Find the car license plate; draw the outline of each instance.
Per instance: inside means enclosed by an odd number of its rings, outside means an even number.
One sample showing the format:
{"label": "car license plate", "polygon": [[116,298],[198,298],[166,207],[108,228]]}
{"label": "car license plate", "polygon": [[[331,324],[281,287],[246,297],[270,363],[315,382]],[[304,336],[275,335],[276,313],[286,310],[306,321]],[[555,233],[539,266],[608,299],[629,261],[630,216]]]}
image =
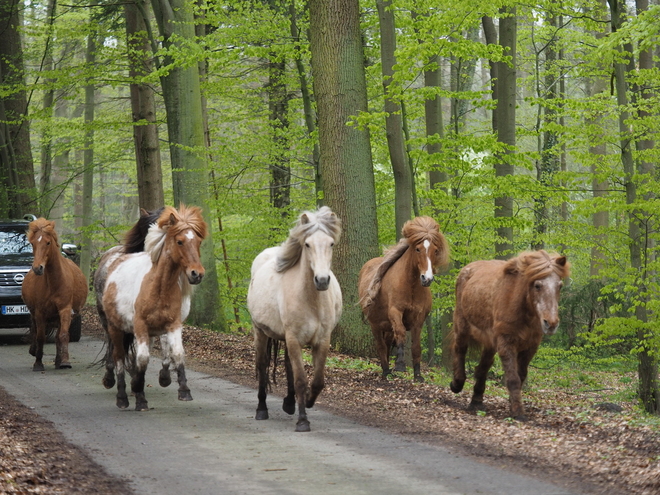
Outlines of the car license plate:
{"label": "car license plate", "polygon": [[16,315],[29,314],[29,311],[26,305],[3,305],[1,308],[2,315]]}

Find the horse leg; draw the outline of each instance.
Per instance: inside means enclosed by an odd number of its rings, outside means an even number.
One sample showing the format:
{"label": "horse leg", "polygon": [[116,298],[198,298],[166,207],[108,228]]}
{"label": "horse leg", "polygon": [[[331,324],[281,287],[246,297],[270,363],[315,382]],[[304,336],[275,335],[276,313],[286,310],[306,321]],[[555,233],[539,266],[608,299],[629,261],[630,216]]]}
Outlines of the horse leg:
{"label": "horse leg", "polygon": [[521,390],[521,380],[518,369],[518,361],[517,354],[513,345],[501,337],[497,344],[497,351],[500,357],[505,376],[505,382],[509,393],[511,417],[520,421],[527,421],[522,403]]}
{"label": "horse leg", "polygon": [[[185,371],[185,354],[182,339],[182,334],[183,328],[180,326],[170,331],[165,334],[167,342],[167,347],[177,373],[177,380],[179,385],[178,394],[178,400],[185,401],[192,401],[193,399],[189,388],[187,385],[187,381]],[[162,367],[161,372],[165,369],[165,362]],[[169,369],[169,361],[167,364],[167,369]]]}
{"label": "horse leg", "polygon": [[268,375],[269,351],[269,339],[265,334],[256,328],[253,328],[255,347],[256,365],[256,369],[258,380],[258,405],[255,418],[257,420],[265,420],[269,418],[266,402],[268,385],[269,384]]}
{"label": "horse leg", "polygon": [[58,369],[69,369],[72,367],[70,361],[68,349],[69,339],[69,329],[72,318],[71,312],[71,308],[67,307],[59,311],[59,317],[60,323],[56,338],[56,350],[55,367]]}
{"label": "horse leg", "polygon": [[518,353],[518,374],[520,378],[521,384],[521,389],[524,385],[527,377],[529,363],[530,363],[538,348],[533,349],[529,349]]}
{"label": "horse leg", "polygon": [[330,346],[330,342],[324,342],[318,345],[312,347],[313,365],[314,369],[309,398],[307,399],[306,406],[308,408],[312,408],[318,396],[325,387],[324,373],[325,369],[325,365]]}
{"label": "horse leg", "polygon": [[135,396],[136,400],[135,411],[148,411],[148,403],[146,399],[144,391],[145,383],[145,375],[149,360],[149,338],[142,337],[146,331],[138,337],[138,323],[134,325],[136,344],[135,362],[136,368],[136,372],[131,381],[131,389]]}
{"label": "horse leg", "polygon": [[[37,318],[33,317],[31,324],[31,333],[33,336],[33,343],[31,344],[30,353],[35,357],[35,361],[33,365],[33,371],[44,371],[44,366],[42,361],[43,357],[43,348],[46,337],[46,323],[44,318],[39,317]],[[35,329],[33,334],[32,328],[33,324]]]}
{"label": "horse leg", "polygon": [[484,348],[482,352],[481,358],[479,363],[475,370],[475,382],[472,399],[468,407],[468,411],[484,410],[483,403],[483,395],[485,390],[487,377],[488,372],[492,365],[494,360],[495,351],[492,349]]}
{"label": "horse leg", "polygon": [[453,327],[454,336],[453,351],[454,356],[453,363],[453,379],[449,386],[453,393],[460,393],[464,386],[466,380],[465,365],[465,358],[468,348],[468,337],[466,325],[455,313]]}
{"label": "horse leg", "polygon": [[102,382],[106,389],[111,389],[115,384],[115,362],[113,358],[113,346],[112,341],[107,334],[106,342],[107,340],[106,346],[107,344],[106,353],[104,359],[106,370]]}
{"label": "horse leg", "polygon": [[391,343],[391,337],[388,344],[385,334],[389,331],[386,329],[372,326],[372,332],[378,356],[381,364],[382,372],[382,379],[386,379],[388,375],[391,375],[391,371],[389,365],[389,354]]}
{"label": "horse leg", "polygon": [[397,309],[391,307],[389,311],[389,320],[392,327],[394,338],[397,348],[397,357],[395,363],[394,371],[405,372],[406,368],[404,356],[404,349],[406,337],[406,329],[403,323],[403,313]]}
{"label": "horse leg", "polygon": [[285,343],[285,367],[287,382],[287,396],[284,398],[282,407],[283,411],[290,415],[294,414],[296,405],[295,392],[293,371],[288,351]]}
{"label": "horse leg", "polygon": [[304,368],[302,356],[302,349],[296,338],[291,336],[287,335],[286,343],[293,372],[294,384],[298,407],[298,420],[296,424],[295,432],[306,432],[310,431],[310,427],[305,408],[307,392],[307,377]]}
{"label": "horse leg", "polygon": [[161,387],[167,387],[171,384],[170,361],[171,363],[170,352],[170,347],[168,341],[167,335],[163,333],[160,337],[162,357],[162,367],[159,373],[159,383]]}
{"label": "horse leg", "polygon": [[422,383],[424,382],[424,378],[422,377],[420,368],[421,364],[421,335],[422,325],[424,321],[423,319],[411,329],[411,350],[413,365],[414,381]]}
{"label": "horse leg", "polygon": [[[116,405],[121,409],[126,409],[129,405],[128,397],[126,392],[125,371],[125,359],[126,355],[123,343],[124,337],[124,332],[115,328],[109,326],[108,330],[109,340],[109,348],[108,352],[112,351],[112,359],[116,370],[117,384]],[[105,380],[111,372],[106,364],[106,375],[103,382],[105,387],[111,383]]]}

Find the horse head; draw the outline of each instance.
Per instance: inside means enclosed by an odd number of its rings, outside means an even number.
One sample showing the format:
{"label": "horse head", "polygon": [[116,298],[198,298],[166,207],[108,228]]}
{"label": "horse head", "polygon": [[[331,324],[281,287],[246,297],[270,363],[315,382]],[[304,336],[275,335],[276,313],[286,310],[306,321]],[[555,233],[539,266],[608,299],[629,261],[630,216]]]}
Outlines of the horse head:
{"label": "horse head", "polygon": [[447,264],[449,253],[448,244],[445,238],[439,230],[439,226],[435,220],[427,216],[419,216],[405,223],[402,229],[402,234],[407,241],[411,249],[412,262],[420,274],[420,282],[423,287],[429,287],[434,279],[434,275],[438,268]]}
{"label": "horse head", "polygon": [[340,222],[336,214],[327,207],[323,207],[315,213],[305,212],[299,217],[299,226],[309,234],[304,237],[303,248],[304,254],[313,273],[313,278],[315,286],[318,291],[324,291],[328,289],[332,277],[331,266],[334,246],[340,235]]}
{"label": "horse head", "polygon": [[570,266],[565,256],[555,255],[550,255],[542,249],[535,252],[522,254],[517,258],[510,260],[510,263],[516,263],[520,274],[526,278],[528,306],[532,312],[536,313],[543,333],[547,335],[553,335],[559,327],[559,306],[560,292],[563,285],[562,279],[569,275]]}
{"label": "horse head", "polygon": [[171,207],[164,208],[157,222],[158,227],[166,233],[163,242],[163,246],[173,262],[182,268],[190,285],[197,285],[202,281],[205,271],[201,261],[200,249],[201,243],[207,234],[207,226],[202,216],[201,209],[197,207],[187,207],[182,204],[178,210]]}
{"label": "horse head", "polygon": [[28,240],[32,245],[34,257],[32,268],[33,272],[37,275],[43,275],[46,266],[51,255],[59,255],[59,247],[57,235],[55,231],[55,222],[46,219],[42,217],[31,222],[28,226]]}

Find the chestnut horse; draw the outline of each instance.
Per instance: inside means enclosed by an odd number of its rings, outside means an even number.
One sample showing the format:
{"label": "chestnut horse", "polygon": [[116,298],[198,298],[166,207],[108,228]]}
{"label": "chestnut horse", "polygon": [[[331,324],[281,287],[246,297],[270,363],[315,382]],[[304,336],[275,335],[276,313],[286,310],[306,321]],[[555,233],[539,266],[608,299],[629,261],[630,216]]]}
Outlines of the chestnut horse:
{"label": "chestnut horse", "polygon": [[29,351],[35,358],[33,371],[43,371],[43,346],[49,329],[57,326],[55,368],[71,368],[68,346],[69,342],[69,330],[73,315],[79,313],[86,301],[88,290],[87,281],[80,268],[72,261],[61,254],[54,222],[41,217],[29,223],[27,235],[33,249],[34,259],[31,271],[27,273],[22,285],[22,297],[31,314],[31,343]]}
{"label": "chestnut horse", "polygon": [[478,261],[472,262],[461,269],[456,284],[456,304],[453,321],[454,378],[449,387],[457,394],[462,390],[466,379],[465,368],[465,356],[469,345],[478,343],[482,348],[481,360],[475,370],[475,382],[473,394],[468,410],[482,410],[487,374],[493,362],[495,353],[500,356],[509,393],[511,416],[523,422],[526,418],[521,397],[521,389],[527,376],[528,366],[539,346],[544,334],[551,335],[557,330],[559,322],[558,309],[562,279],[569,276],[570,266],[565,256],[550,255],[543,250],[526,252],[507,261],[500,260]]}
{"label": "chestnut horse", "polygon": [[[205,271],[200,261],[200,244],[207,234],[207,226],[202,217],[201,208],[180,206],[179,211],[169,206],[157,212],[158,216],[150,226],[144,240],[144,251],[126,253],[121,246],[113,248],[103,256],[95,278],[95,287],[102,292],[100,316],[107,326],[108,342],[113,356],[106,355],[106,373],[103,380],[104,386],[111,388],[115,384],[114,370],[117,376],[117,406],[123,409],[128,407],[124,370],[128,370],[132,375],[131,388],[136,398],[136,411],[148,410],[148,404],[144,394],[145,375],[149,359],[152,338],[160,336],[164,359],[159,376],[159,384],[165,387],[171,383],[169,366],[171,359],[177,372],[179,385],[178,398],[185,401],[192,400],[185,374],[182,323],[189,314],[193,287],[201,282]],[[150,217],[144,215],[133,230],[141,228]]]}
{"label": "chestnut horse", "polygon": [[386,251],[382,257],[372,259],[365,263],[359,274],[358,283],[359,301],[364,315],[371,327],[382,369],[382,377],[385,378],[392,373],[389,367],[389,355],[393,342],[397,347],[397,355],[394,371],[405,372],[404,347],[407,330],[411,333],[414,380],[420,382],[424,381],[420,371],[421,351],[420,335],[423,324],[432,307],[432,295],[429,287],[433,280],[435,271],[448,263],[449,251],[447,241],[440,231],[437,222],[429,216],[419,216],[405,223],[402,229],[403,236],[399,243]]}
{"label": "chestnut horse", "polygon": [[[288,392],[283,402],[283,410],[288,414],[294,414],[297,399],[299,413],[296,428],[298,432],[311,431],[305,408],[311,408],[324,387],[324,368],[330,345],[331,333],[338,322],[342,312],[342,296],[339,284],[331,269],[333,246],[339,239],[341,231],[341,221],[328,207],[322,207],[317,212],[303,212],[287,239],[281,246],[268,248],[260,253],[252,263],[250,284],[246,301],[252,318],[256,353],[256,368],[258,379],[258,405],[255,419],[260,420],[268,419],[266,400],[269,383],[268,368],[273,356],[276,364],[278,341],[286,341],[285,363],[288,386]],[[309,391],[301,350],[304,345],[311,345],[314,373]]]}

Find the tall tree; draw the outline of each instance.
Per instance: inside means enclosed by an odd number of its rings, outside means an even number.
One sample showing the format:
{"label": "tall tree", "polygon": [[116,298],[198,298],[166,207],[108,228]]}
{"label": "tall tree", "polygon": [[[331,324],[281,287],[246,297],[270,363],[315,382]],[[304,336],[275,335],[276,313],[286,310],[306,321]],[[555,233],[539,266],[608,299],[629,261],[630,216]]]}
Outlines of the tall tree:
{"label": "tall tree", "polygon": [[[499,20],[499,43],[508,59],[497,63],[496,95],[497,99],[496,114],[496,129],[498,140],[503,146],[503,150],[497,158],[495,166],[495,177],[501,180],[514,174],[514,166],[511,159],[516,143],[516,94],[517,86],[516,77],[517,29],[516,6],[510,6],[501,8],[501,16]],[[494,201],[495,210],[494,215],[496,220],[500,220],[496,228],[498,239],[495,246],[496,255],[497,259],[505,259],[513,255],[513,228],[510,221],[513,216],[513,198],[507,187],[499,187],[499,192]]]}
{"label": "tall tree", "polygon": [[[660,413],[660,384],[658,380],[658,365],[648,344],[647,329],[649,318],[647,306],[648,302],[648,287],[649,283],[648,258],[650,254],[648,250],[647,233],[639,221],[646,216],[640,209],[637,179],[637,174],[644,171],[636,167],[633,151],[635,144],[634,130],[630,126],[631,113],[629,109],[631,103],[628,94],[630,88],[626,76],[631,75],[636,71],[632,44],[628,41],[618,48],[620,57],[614,61],[614,71],[617,101],[619,108],[619,125],[621,160],[623,167],[626,202],[629,206],[628,215],[628,228],[630,259],[630,264],[635,274],[637,290],[634,314],[639,323],[637,334],[640,345],[638,357],[639,397],[646,411],[656,414]],[[624,0],[608,0],[611,17],[611,27],[613,34],[621,29],[626,19],[626,8]]]}
{"label": "tall tree", "polygon": [[25,212],[36,211],[37,205],[33,203],[36,196],[33,159],[30,138],[30,129],[28,115],[28,103],[25,88],[23,49],[20,32],[21,18],[18,11],[23,4],[18,0],[0,0],[0,84],[4,90],[4,94],[0,101],[0,186],[0,216],[11,217],[21,217]]}
{"label": "tall tree", "polygon": [[320,150],[320,163],[325,201],[343,222],[343,236],[335,249],[334,269],[342,289],[344,301],[344,314],[332,340],[343,351],[361,355],[371,354],[373,347],[369,333],[361,318],[361,313],[357,304],[357,276],[363,264],[378,253],[378,242],[375,191],[369,131],[346,124],[358,113],[367,111],[367,96],[361,33],[359,1],[355,0],[311,0],[309,5],[310,13],[310,44],[312,60],[313,86],[318,108],[318,123]]}
{"label": "tall tree", "polygon": [[151,47],[147,30],[148,26],[145,17],[149,11],[149,7],[145,0],[136,0],[124,4],[124,12],[126,27],[132,116],[133,122],[133,134],[136,158],[139,207],[151,211],[164,206],[163,182],[158,130],[156,119],[156,109],[154,92],[151,86],[141,79],[153,71],[153,65]]}
{"label": "tall tree", "polygon": [[403,130],[402,107],[398,100],[393,82],[396,62],[396,35],[394,14],[391,0],[376,0],[379,19],[380,32],[382,81],[384,92],[384,101],[386,136],[394,178],[395,190],[395,214],[396,236],[399,240],[404,223],[411,219],[413,211],[412,204],[412,192],[413,184],[411,170],[409,166]]}
{"label": "tall tree", "polygon": [[[172,170],[174,200],[177,205],[181,202],[202,207],[210,232],[213,228],[210,200],[208,168],[198,64],[175,59],[169,54],[162,63],[167,69],[160,78],[166,108]],[[219,287],[215,262],[213,236],[209,235],[202,245],[201,250],[202,261],[206,271],[205,279],[197,291],[193,299],[189,320],[195,324],[213,324],[222,330],[226,329],[225,315],[219,296]],[[191,3],[184,0],[151,0],[164,48],[177,52],[195,39],[194,17]]]}

